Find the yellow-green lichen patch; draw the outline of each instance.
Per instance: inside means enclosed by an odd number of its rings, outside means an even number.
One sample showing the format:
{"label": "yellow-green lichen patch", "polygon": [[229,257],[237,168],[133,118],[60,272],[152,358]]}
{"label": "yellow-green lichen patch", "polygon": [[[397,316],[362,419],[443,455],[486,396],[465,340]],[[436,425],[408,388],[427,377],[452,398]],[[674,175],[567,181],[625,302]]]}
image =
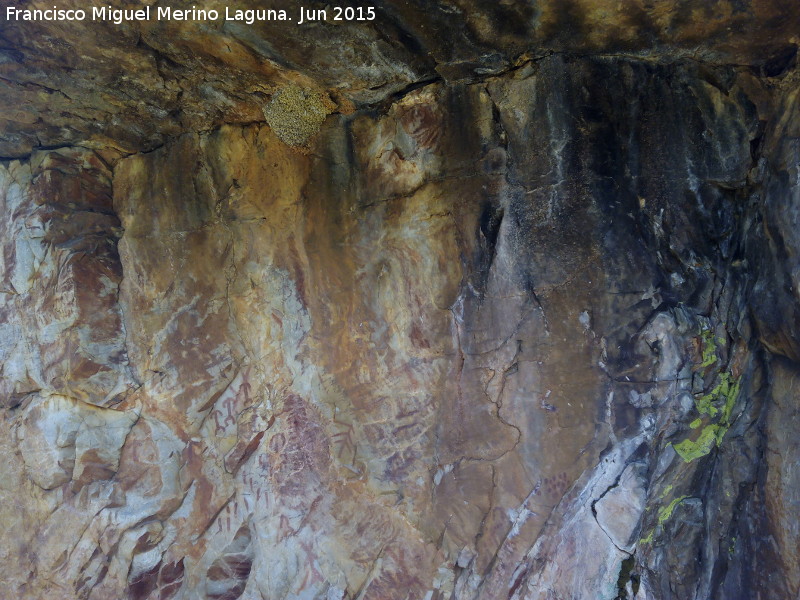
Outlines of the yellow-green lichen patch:
{"label": "yellow-green lichen patch", "polygon": [[[702,430],[698,438],[694,441],[687,439],[673,446],[675,450],[681,457],[687,463],[709,454],[715,444],[721,440],[720,431],[721,427],[717,425],[709,425]],[[722,435],[725,435],[723,430]]]}
{"label": "yellow-green lichen patch", "polygon": [[729,426],[734,405],[739,393],[741,385],[741,378],[733,380],[730,374],[724,372],[721,376],[720,390],[719,393],[721,397],[724,397],[725,401],[722,411],[722,415],[721,422]]}
{"label": "yellow-green lichen patch", "polygon": [[[689,496],[684,495],[675,498],[667,505],[659,509],[657,515],[657,526],[652,529],[648,535],[639,539],[639,544],[649,544],[652,542],[656,532],[656,529],[663,528],[664,524],[670,519],[676,507]],[[670,484],[659,497],[662,498],[674,487]]]}
{"label": "yellow-green lichen patch", "polygon": [[671,501],[667,506],[660,509],[658,513],[658,524],[662,526],[672,515],[675,509],[682,501],[689,496],[684,495],[676,498]]}
{"label": "yellow-green lichen patch", "polygon": [[[709,415],[713,420],[716,416],[715,422],[705,427],[698,438],[694,441],[688,439],[673,446],[677,452],[687,463],[706,455],[711,451],[715,442],[719,445],[731,424],[732,412],[741,387],[741,378],[734,379],[730,373],[724,372],[719,375],[718,383],[710,392],[695,399],[696,408],[701,415]],[[695,429],[699,428],[702,423],[702,419],[696,419],[690,423],[690,428]]]}
{"label": "yellow-green lichen patch", "polygon": [[713,418],[718,413],[718,409],[714,406],[713,402],[717,399],[713,390],[711,393],[703,395],[695,399],[695,403],[698,411],[701,414],[709,415]]}
{"label": "yellow-green lichen patch", "polygon": [[740,388],[740,380],[733,380],[729,373],[722,373],[719,377],[719,382],[710,392],[695,399],[695,403],[698,410],[701,414],[706,414],[713,417],[717,415],[720,409],[718,406],[720,400],[724,400],[724,404],[722,407],[722,420],[728,423],[737,396]]}
{"label": "yellow-green lichen patch", "polygon": [[701,331],[702,345],[702,358],[701,367],[706,367],[714,364],[717,360],[717,356],[716,352],[717,348],[715,340],[714,333],[710,330],[705,329]]}
{"label": "yellow-green lichen patch", "polygon": [[714,417],[720,409],[714,404],[718,404],[720,400],[724,400],[723,415],[723,420],[726,413],[729,417],[739,390],[739,381],[733,381],[730,374],[726,373],[722,373],[719,377],[719,382],[709,393],[702,396],[696,400],[697,407],[701,414],[709,414]]}
{"label": "yellow-green lichen patch", "polygon": [[646,537],[640,539],[639,542],[641,544],[650,544],[654,538],[655,530],[654,528]]}
{"label": "yellow-green lichen patch", "polygon": [[295,84],[290,84],[276,91],[269,103],[263,109],[268,125],[283,142],[291,146],[303,146],[318,132],[327,115],[333,111],[333,103],[322,93],[304,89]]}

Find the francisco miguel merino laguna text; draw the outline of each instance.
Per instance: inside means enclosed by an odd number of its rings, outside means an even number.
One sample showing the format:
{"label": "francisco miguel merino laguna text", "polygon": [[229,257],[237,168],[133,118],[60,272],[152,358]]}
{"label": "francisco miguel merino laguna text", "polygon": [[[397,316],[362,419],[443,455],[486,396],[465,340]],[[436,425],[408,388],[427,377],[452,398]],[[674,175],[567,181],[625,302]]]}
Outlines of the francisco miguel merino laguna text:
{"label": "francisco miguel merino laguna text", "polygon": [[[154,13],[157,20],[187,21],[216,21],[223,17],[227,21],[242,21],[251,25],[257,21],[293,21],[286,10],[266,9],[251,9],[245,10],[225,8],[224,13],[213,9],[176,9],[169,7],[158,7],[152,12],[150,6],[138,9],[115,9],[108,7],[92,7],[90,11],[79,9],[61,9],[54,5],[52,9],[22,9],[14,7],[7,7],[6,20],[13,21],[84,21],[90,13],[92,21],[109,21],[118,25],[126,21],[149,21]],[[371,7],[334,7],[330,9],[333,21],[371,21],[376,18],[375,9]],[[310,21],[328,21],[328,9],[307,9],[301,6],[296,24],[300,25]]]}

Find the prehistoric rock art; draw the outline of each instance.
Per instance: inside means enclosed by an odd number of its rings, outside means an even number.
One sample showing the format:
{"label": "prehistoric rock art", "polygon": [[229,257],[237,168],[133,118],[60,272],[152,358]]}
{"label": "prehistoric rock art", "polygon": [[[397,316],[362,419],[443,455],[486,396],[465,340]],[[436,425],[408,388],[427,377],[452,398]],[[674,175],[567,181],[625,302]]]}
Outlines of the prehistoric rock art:
{"label": "prehistoric rock art", "polygon": [[800,373],[800,72],[797,65],[800,6],[776,0],[661,2],[397,2],[376,2],[374,20],[343,22],[145,20],[65,22],[5,19],[0,47],[0,343],[2,598],[177,599],[475,600],[797,598],[800,593],[800,484],[797,383]]}

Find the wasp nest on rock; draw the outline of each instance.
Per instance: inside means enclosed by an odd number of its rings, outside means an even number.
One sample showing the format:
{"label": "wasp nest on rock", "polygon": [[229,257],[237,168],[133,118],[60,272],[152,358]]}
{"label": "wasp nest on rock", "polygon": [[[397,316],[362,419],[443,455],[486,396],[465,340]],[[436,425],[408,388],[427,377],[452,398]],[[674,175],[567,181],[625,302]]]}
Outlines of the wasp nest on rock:
{"label": "wasp nest on rock", "polygon": [[263,108],[266,120],[270,127],[283,142],[291,146],[303,146],[318,132],[327,115],[331,113],[335,107],[334,103],[323,93],[304,89],[295,84],[290,84],[276,91],[269,103]]}

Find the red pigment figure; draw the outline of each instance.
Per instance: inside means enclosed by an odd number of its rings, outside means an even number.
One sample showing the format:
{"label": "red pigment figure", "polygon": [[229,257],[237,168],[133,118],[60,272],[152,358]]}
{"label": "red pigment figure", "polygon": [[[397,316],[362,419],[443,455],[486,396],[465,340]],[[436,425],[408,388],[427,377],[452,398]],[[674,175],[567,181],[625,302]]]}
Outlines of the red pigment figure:
{"label": "red pigment figure", "polygon": [[341,458],[343,453],[346,449],[353,454],[353,458],[355,459],[355,445],[353,439],[354,428],[352,424],[340,421],[334,416],[333,420],[335,424],[346,426],[346,429],[331,436],[331,440],[334,445],[340,445],[336,457]]}
{"label": "red pigment figure", "polygon": [[278,453],[282,451],[286,444],[286,436],[282,433],[278,433],[271,438],[269,444],[269,448],[271,452]]}
{"label": "red pigment figure", "polygon": [[243,380],[239,390],[244,396],[244,406],[248,405],[250,401],[249,392],[251,389],[251,385],[248,380],[247,373],[243,376]]}
{"label": "red pigment figure", "polygon": [[219,419],[223,414],[218,410],[214,410],[212,414],[214,418],[216,424],[215,431],[215,435],[219,435],[223,433],[225,429],[225,425],[220,423]]}
{"label": "red pigment figure", "polygon": [[223,404],[227,409],[227,416],[223,422],[225,426],[236,423],[236,419],[233,413],[233,410],[236,399],[235,397],[230,397],[225,400]]}
{"label": "red pigment figure", "polygon": [[306,556],[306,564],[309,568],[299,590],[305,589],[306,587],[315,583],[320,583],[324,582],[324,579],[315,566],[316,558],[312,552],[312,548],[310,543],[302,540],[299,541],[300,545]]}
{"label": "red pigment figure", "polygon": [[278,536],[278,541],[282,541],[288,537],[294,536],[297,532],[290,527],[289,521],[287,516],[282,514],[279,521]]}

